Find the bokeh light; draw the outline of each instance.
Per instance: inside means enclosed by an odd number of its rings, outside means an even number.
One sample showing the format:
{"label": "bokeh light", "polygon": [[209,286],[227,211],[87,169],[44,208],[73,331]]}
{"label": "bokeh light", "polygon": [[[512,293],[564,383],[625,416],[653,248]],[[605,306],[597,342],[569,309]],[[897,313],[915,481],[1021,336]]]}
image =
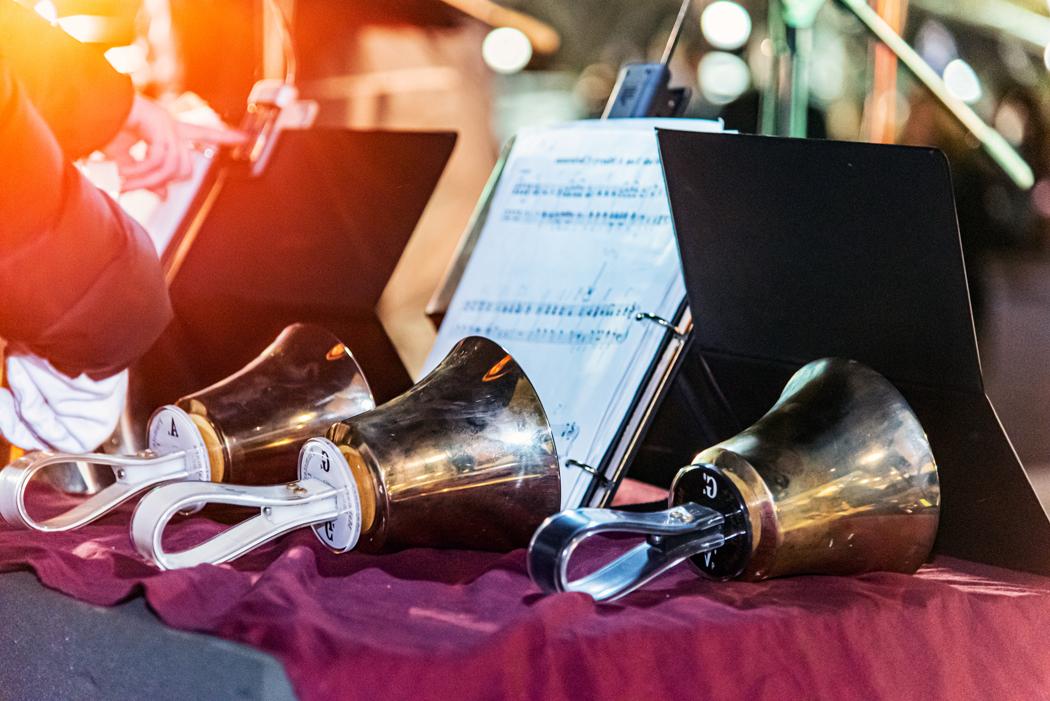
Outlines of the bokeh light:
{"label": "bokeh light", "polygon": [[482,43],[482,53],[485,63],[494,71],[504,74],[511,74],[522,71],[532,58],[533,49],[530,41],[526,35],[518,29],[507,27],[502,27],[491,30]]}
{"label": "bokeh light", "polygon": [[131,45],[112,47],[105,51],[105,57],[117,72],[127,74],[132,74],[147,68],[147,52],[144,46],[136,43]]}
{"label": "bokeh light", "polygon": [[726,104],[736,99],[746,91],[750,83],[750,71],[745,61],[734,54],[718,51],[714,51],[706,54],[701,60],[698,67],[698,79],[702,95],[710,103],[716,105]]}
{"label": "bokeh light", "polygon": [[943,71],[943,78],[949,91],[961,100],[967,103],[976,103],[983,95],[980,81],[973,68],[965,60],[957,58],[949,62]]}
{"label": "bokeh light", "polygon": [[706,40],[715,48],[725,50],[735,50],[745,45],[751,33],[752,23],[748,11],[741,5],[730,0],[717,0],[708,5],[703,11],[701,17],[701,29]]}
{"label": "bokeh light", "polygon": [[41,0],[32,7],[36,13],[51,24],[56,24],[58,20],[58,12],[53,0]]}

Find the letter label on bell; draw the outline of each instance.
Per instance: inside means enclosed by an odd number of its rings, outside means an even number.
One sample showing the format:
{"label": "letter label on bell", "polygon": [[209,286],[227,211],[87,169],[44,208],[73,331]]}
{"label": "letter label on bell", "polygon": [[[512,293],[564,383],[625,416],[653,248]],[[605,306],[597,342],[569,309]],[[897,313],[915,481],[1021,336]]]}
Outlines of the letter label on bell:
{"label": "letter label on bell", "polygon": [[704,479],[704,483],[703,494],[709,499],[715,499],[718,495],[717,480],[711,475],[706,473],[703,475]]}
{"label": "letter label on bell", "polygon": [[170,424],[170,428],[168,434],[169,436],[174,437],[179,437],[179,435],[175,421],[172,419]]}
{"label": "letter label on bell", "polygon": [[336,446],[326,439],[317,438],[307,441],[301,452],[300,461],[300,480],[315,479],[325,484],[330,488],[339,492],[341,512],[338,517],[313,526],[316,535],[325,545],[337,552],[344,552],[353,548],[357,543],[362,530],[362,519],[360,499],[357,486],[349,466],[342,454]]}

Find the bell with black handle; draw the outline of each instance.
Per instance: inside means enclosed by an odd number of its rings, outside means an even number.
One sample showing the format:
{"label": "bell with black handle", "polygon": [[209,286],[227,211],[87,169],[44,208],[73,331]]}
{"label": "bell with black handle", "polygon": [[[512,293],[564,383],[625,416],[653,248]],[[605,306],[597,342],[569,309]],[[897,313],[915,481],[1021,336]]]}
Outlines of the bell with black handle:
{"label": "bell with black handle", "polygon": [[[370,552],[411,547],[452,547],[503,551],[526,545],[539,523],[560,508],[560,471],[552,431],[536,391],[518,363],[498,344],[477,336],[460,341],[431,373],[404,394],[378,408],[331,426],[325,437],[307,441],[299,461],[299,479],[289,484],[261,487],[197,483],[170,484],[155,489],[139,502],[132,523],[132,540],[143,557],[165,569],[229,561],[291,530],[311,525],[317,537],[336,553],[357,547]],[[260,513],[185,551],[167,553],[161,542],[170,517],[189,505],[203,502],[259,507]]]}
{"label": "bell with black handle", "polygon": [[[547,519],[534,535],[527,560],[532,579],[545,592],[584,592],[601,601],[625,595],[686,559],[701,574],[715,580],[741,579],[756,580],[803,573],[844,575],[872,571],[914,572],[927,559],[936,534],[939,512],[939,485],[936,465],[924,430],[901,394],[887,379],[855,361],[824,359],[807,364],[792,377],[777,403],[758,422],[736,436],[702,452],[672,482],[667,511],[645,514],[599,509],[569,510]],[[585,577],[569,580],[569,560],[581,540],[598,533],[632,533],[646,536],[646,541]]]}
{"label": "bell with black handle", "polygon": [[[161,483],[184,480],[261,484],[294,479],[297,454],[307,439],[320,435],[335,422],[374,408],[374,399],[360,366],[344,344],[324,328],[307,324],[295,324],[284,329],[271,345],[240,371],[217,383],[155,411],[148,425],[148,452],[135,456],[33,452],[0,470],[0,514],[11,524],[41,531],[68,531],[90,523],[139,493]],[[33,479],[48,469],[59,469],[73,462],[111,468],[116,478],[114,483],[65,512],[44,520],[36,520],[28,513],[26,492]]]}

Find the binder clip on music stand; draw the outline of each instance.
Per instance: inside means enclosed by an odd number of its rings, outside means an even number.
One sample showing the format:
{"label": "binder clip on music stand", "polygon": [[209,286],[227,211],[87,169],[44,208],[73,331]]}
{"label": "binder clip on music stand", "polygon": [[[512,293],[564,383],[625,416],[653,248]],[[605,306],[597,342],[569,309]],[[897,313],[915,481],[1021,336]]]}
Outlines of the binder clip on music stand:
{"label": "binder clip on music stand", "polygon": [[[813,29],[818,14],[825,0],[778,0],[770,3],[769,26],[775,49],[775,63],[762,107],[762,133],[805,138],[807,132],[807,111],[809,100],[809,83],[808,79]],[[1021,190],[1029,190],[1035,183],[1032,169],[1002,135],[982,119],[970,106],[954,95],[936,71],[864,0],[836,0],[839,4],[855,16],[872,36],[887,46],[964,128],[977,138],[988,155]]]}

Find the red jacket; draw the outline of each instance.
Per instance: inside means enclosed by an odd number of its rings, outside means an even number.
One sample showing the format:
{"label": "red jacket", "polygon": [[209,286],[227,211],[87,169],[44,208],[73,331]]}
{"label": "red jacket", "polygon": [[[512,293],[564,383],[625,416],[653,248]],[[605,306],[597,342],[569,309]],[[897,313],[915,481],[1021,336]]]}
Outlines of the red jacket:
{"label": "red jacket", "polygon": [[69,374],[107,375],[126,367],[146,351],[171,319],[171,310],[159,262],[147,234],[109,198],[85,180],[70,161],[110,142],[126,119],[134,95],[129,80],[114,71],[97,51],[76,41],[11,0],[0,0],[0,336],[12,346],[42,356]]}

